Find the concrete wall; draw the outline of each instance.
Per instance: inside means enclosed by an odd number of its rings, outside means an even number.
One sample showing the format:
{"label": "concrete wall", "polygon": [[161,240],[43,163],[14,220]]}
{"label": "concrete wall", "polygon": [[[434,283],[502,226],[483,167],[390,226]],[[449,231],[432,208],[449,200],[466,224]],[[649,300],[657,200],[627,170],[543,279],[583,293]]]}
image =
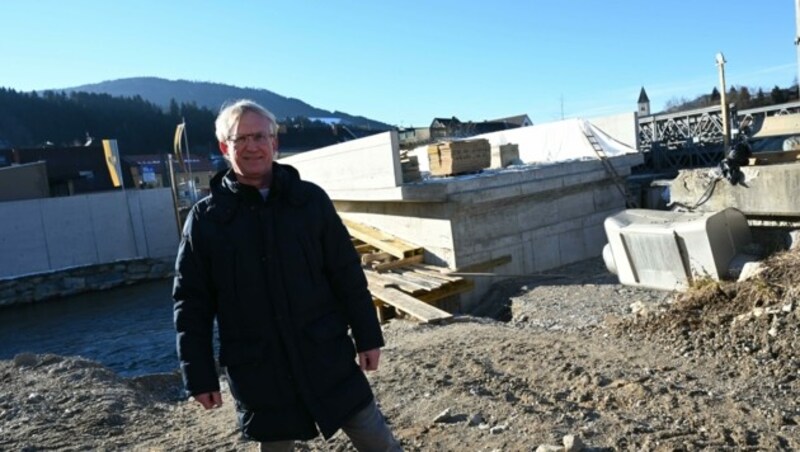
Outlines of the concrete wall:
{"label": "concrete wall", "polygon": [[50,196],[46,164],[44,161],[20,165],[16,165],[0,168],[0,202],[5,201],[33,199]]}
{"label": "concrete wall", "polygon": [[638,121],[636,112],[631,112],[620,114],[589,118],[589,122],[593,124],[600,129],[613,138],[634,149],[638,149]]}
{"label": "concrete wall", "polygon": [[306,180],[314,181],[328,191],[343,190],[367,190],[396,187],[402,184],[402,173],[400,165],[397,131],[391,131],[351,141],[280,159],[280,163],[287,163],[298,169],[302,178]]}
{"label": "concrete wall", "polygon": [[170,189],[144,190],[109,192],[68,197],[48,198],[0,203],[0,267],[0,278],[15,277],[28,274],[46,272],[71,267],[93,265],[134,258],[166,258],[177,253],[178,233]]}

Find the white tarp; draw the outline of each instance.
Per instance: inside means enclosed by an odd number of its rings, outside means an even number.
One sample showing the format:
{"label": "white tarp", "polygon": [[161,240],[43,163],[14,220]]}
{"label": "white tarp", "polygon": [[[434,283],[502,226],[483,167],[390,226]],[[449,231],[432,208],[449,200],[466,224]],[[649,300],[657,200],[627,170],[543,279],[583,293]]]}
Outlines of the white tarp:
{"label": "white tarp", "polygon": [[[488,140],[492,147],[508,144],[518,144],[520,160],[524,163],[550,163],[573,160],[598,159],[597,154],[587,136],[587,132],[593,135],[608,157],[639,152],[638,151],[616,140],[586,120],[582,119],[570,119],[560,121],[488,133],[468,138],[471,139],[483,138]],[[414,149],[413,154],[419,158],[420,171],[429,171],[429,165],[426,145]]]}

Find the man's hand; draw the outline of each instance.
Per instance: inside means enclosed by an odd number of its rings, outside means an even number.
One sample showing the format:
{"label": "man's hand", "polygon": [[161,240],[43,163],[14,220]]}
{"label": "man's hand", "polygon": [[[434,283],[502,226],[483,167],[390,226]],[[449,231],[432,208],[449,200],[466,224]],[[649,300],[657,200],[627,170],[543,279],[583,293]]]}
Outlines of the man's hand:
{"label": "man's hand", "polygon": [[358,357],[359,365],[362,371],[372,371],[377,370],[379,364],[380,352],[379,347],[374,349],[358,353]]}
{"label": "man's hand", "polygon": [[215,391],[213,392],[200,394],[193,396],[193,399],[203,406],[206,410],[211,409],[219,408],[222,404],[222,400],[221,395],[219,391]]}

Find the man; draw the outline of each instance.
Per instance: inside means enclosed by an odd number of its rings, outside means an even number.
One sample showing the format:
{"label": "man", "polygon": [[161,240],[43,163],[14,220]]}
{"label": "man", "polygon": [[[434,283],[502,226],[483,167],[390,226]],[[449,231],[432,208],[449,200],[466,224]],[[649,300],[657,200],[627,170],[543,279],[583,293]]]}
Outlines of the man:
{"label": "man", "polygon": [[216,119],[216,134],[221,151],[232,169],[218,173],[211,181],[211,195],[194,205],[185,224],[177,259],[173,295],[178,354],[187,392],[207,410],[223,404],[212,347],[213,325],[216,320],[219,337],[219,363],[225,370],[244,437],[261,442],[262,450],[292,450],[295,440],[313,439],[320,431],[326,439],[342,428],[358,450],[401,450],[376,405],[364,371],[377,370],[383,337],[356,251],[328,196],[317,185],[301,180],[295,168],[272,161],[277,147],[276,117],[255,102],[243,100],[224,107]]}

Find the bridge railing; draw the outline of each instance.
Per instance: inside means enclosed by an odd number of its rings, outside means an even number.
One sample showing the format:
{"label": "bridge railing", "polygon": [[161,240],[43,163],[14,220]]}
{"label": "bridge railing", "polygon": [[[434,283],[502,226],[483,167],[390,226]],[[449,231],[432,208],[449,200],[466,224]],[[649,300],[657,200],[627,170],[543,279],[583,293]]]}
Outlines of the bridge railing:
{"label": "bridge railing", "polygon": [[[656,171],[675,170],[682,168],[712,166],[718,163],[724,156],[724,130],[720,106],[712,106],[687,111],[672,113],[663,113],[638,117],[638,128],[639,150],[646,154],[643,169]],[[757,131],[765,116],[796,113],[800,112],[800,101],[762,107],[731,111],[731,129],[735,134],[740,124],[748,123],[753,131]]]}

